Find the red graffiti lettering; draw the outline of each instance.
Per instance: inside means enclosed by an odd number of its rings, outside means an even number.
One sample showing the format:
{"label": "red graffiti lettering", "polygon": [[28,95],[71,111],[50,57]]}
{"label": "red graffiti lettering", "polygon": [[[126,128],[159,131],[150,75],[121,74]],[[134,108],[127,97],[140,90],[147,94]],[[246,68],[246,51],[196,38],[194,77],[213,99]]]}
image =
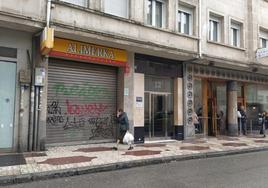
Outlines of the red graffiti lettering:
{"label": "red graffiti lettering", "polygon": [[74,115],[72,114],[79,115],[83,115],[87,114],[99,116],[100,115],[108,108],[108,105],[100,103],[96,103],[80,104],[72,104],[67,100],[66,99],[67,110],[67,114],[69,114]]}

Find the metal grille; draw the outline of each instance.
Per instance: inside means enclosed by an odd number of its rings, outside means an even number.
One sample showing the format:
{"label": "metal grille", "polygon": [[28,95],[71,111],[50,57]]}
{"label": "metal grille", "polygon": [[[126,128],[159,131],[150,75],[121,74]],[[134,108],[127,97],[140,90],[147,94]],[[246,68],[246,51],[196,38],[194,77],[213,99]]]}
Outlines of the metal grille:
{"label": "metal grille", "polygon": [[117,72],[115,67],[98,65],[86,63],[82,63],[57,60],[52,60],[49,62],[48,75],[48,92],[47,115],[47,143],[61,143],[79,141],[84,141],[101,142],[115,139],[115,124],[117,80],[116,81]]}

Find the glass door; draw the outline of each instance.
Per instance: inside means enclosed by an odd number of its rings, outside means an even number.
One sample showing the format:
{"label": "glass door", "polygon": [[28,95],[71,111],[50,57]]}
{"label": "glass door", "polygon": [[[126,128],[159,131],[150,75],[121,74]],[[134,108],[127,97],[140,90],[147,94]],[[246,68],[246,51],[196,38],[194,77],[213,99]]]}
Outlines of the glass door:
{"label": "glass door", "polygon": [[157,137],[158,138],[163,137],[161,138],[166,138],[172,134],[173,112],[173,102],[172,95],[170,94],[163,94],[155,93],[149,92],[151,93],[145,93],[145,133],[149,138],[153,138]]}
{"label": "glass door", "polygon": [[226,128],[226,119],[227,105],[227,101],[226,84],[223,82],[211,82],[209,88],[208,108],[208,135],[211,136],[215,136],[221,134],[225,134]]}
{"label": "glass door", "polygon": [[152,124],[152,128],[151,133],[152,131],[152,137],[167,137],[167,123],[168,119],[167,110],[167,97],[166,95],[152,94],[151,98],[151,102]]}

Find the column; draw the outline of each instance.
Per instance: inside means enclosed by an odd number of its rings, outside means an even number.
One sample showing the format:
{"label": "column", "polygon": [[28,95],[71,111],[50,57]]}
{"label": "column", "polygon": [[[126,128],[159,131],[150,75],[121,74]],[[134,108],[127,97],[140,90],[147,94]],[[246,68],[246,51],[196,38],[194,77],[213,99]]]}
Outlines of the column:
{"label": "column", "polygon": [[228,134],[230,136],[236,136],[238,135],[238,131],[237,114],[237,82],[235,81],[228,81],[227,84],[227,116]]}
{"label": "column", "polygon": [[175,139],[179,140],[183,140],[184,136],[183,121],[183,79],[181,78],[175,78],[174,81],[174,123]]}

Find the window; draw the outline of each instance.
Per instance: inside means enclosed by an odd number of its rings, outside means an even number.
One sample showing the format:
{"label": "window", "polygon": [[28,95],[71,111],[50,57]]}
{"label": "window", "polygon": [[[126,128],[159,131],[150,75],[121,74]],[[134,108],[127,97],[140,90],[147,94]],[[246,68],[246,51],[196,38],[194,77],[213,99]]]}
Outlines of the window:
{"label": "window", "polygon": [[187,35],[192,35],[193,33],[193,10],[189,8],[185,7],[184,7],[180,5],[180,7],[178,11],[178,30],[180,33],[189,34]]}
{"label": "window", "polygon": [[129,0],[105,0],[104,3],[104,12],[110,14],[121,17],[128,18],[129,16],[128,17],[129,4]]}
{"label": "window", "polygon": [[222,19],[221,19],[218,17],[210,15],[209,22],[209,40],[217,42],[221,42],[221,31]]}
{"label": "window", "polygon": [[262,31],[261,29],[260,34],[260,48],[268,48],[268,32]]}
{"label": "window", "polygon": [[89,0],[60,0],[62,1],[73,4],[85,7],[89,6],[87,4],[87,2]]}
{"label": "window", "polygon": [[230,37],[231,45],[233,46],[240,47],[241,45],[241,24],[236,23],[232,22],[231,23],[230,33]]}
{"label": "window", "polygon": [[147,24],[161,28],[162,27],[165,25],[165,1],[161,0],[148,0],[147,3]]}

